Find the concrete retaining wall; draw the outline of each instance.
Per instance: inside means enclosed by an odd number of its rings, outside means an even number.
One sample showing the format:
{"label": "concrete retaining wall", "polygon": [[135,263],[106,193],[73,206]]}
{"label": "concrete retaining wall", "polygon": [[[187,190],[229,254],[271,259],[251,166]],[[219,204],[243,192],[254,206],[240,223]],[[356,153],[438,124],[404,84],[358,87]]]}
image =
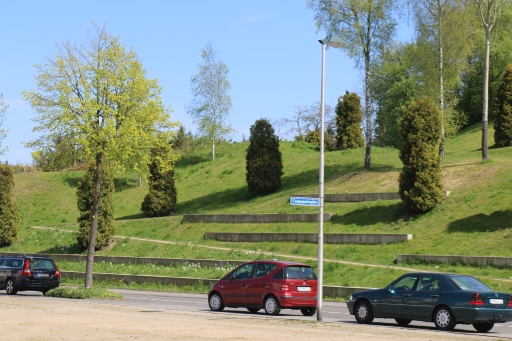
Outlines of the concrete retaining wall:
{"label": "concrete retaining wall", "polygon": [[[184,264],[198,264],[202,267],[224,267],[230,265],[237,266],[246,262],[247,261],[225,260],[193,259],[171,258],[138,257],[117,256],[94,256],[95,263],[100,263],[102,262],[116,264],[152,264],[166,266],[170,266]],[[25,254],[27,255],[31,255],[47,257],[54,259],[58,266],[58,261],[63,260],[73,262],[85,262],[87,258],[87,255],[65,254]],[[0,255],[18,255],[21,253],[0,253]]]}
{"label": "concrete retaining wall", "polygon": [[[199,222],[212,223],[267,223],[290,222],[318,222],[319,214],[184,214],[182,221],[184,222],[199,223]],[[324,221],[328,221],[332,219],[332,214],[324,214]]]}
{"label": "concrete retaining wall", "polygon": [[413,254],[409,255],[397,255],[397,263],[408,261],[419,262],[417,261],[428,263],[448,263],[453,264],[458,263],[466,265],[480,266],[491,265],[497,267],[508,267],[512,266],[512,258],[506,257],[478,256],[467,256],[445,255],[418,255]]}
{"label": "concrete retaining wall", "polygon": [[[300,242],[317,243],[318,239],[318,234],[314,233],[247,233],[213,232],[207,232],[204,236],[205,239],[209,239],[226,242]],[[412,234],[324,234],[324,242],[330,244],[383,244],[396,243],[414,239]]]}
{"label": "concrete retaining wall", "polygon": [[[339,194],[324,194],[324,202],[363,202],[367,201],[390,200],[397,200],[401,198],[398,192],[388,192],[386,193],[361,193]],[[317,194],[298,194],[296,195],[291,195],[291,197],[304,197],[317,198],[320,196]]]}
{"label": "concrete retaining wall", "polygon": [[[208,279],[194,278],[174,277],[152,276],[102,273],[93,273],[93,280],[99,280],[121,282],[128,283],[126,284],[135,283],[141,284],[148,283],[157,283],[167,285],[172,285],[181,286],[203,284],[209,286],[213,286],[219,279]],[[355,292],[371,289],[370,288],[335,286],[323,286],[323,292],[325,297],[341,297],[348,296]],[[85,279],[85,273],[79,272],[61,271],[62,278],[67,279]]]}

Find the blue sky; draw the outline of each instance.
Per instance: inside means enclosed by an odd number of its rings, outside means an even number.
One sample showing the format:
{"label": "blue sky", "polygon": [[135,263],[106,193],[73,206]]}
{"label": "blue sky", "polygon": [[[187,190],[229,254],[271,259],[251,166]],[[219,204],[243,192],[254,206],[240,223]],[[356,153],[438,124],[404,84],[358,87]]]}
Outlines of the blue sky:
{"label": "blue sky", "polygon": [[[250,126],[259,118],[275,119],[293,116],[295,106],[310,105],[320,100],[321,70],[321,45],[317,40],[325,37],[325,32],[316,32],[313,10],[307,9],[305,0],[170,0],[122,1],[118,0],[56,1],[0,0],[0,93],[4,93],[4,102],[9,105],[2,128],[8,130],[7,138],[2,141],[2,147],[8,146],[9,151],[0,156],[0,161],[15,164],[31,164],[31,150],[24,148],[23,142],[38,138],[33,132],[35,112],[22,98],[22,90],[36,90],[34,65],[44,63],[46,57],[53,57],[56,53],[55,44],[67,39],[71,42],[82,43],[92,21],[100,25],[106,24],[108,33],[118,36],[123,44],[134,48],[152,78],[157,78],[163,88],[162,97],[164,104],[173,107],[172,119],[183,123],[187,130],[195,130],[184,106],[192,99],[190,88],[191,77],[197,73],[201,50],[209,41],[229,70],[228,79],[231,85],[232,111],[228,121],[237,132],[231,136],[234,141],[241,141],[243,136],[248,139]],[[345,90],[361,92],[361,72],[355,68],[353,61],[341,50],[328,49],[326,55],[325,102],[334,105]]]}

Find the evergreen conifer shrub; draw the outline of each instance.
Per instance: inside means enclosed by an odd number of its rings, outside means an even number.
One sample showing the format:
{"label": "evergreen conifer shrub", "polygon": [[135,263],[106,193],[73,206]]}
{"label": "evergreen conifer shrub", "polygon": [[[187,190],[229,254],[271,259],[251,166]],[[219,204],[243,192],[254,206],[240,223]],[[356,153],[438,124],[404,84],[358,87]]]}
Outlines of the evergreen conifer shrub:
{"label": "evergreen conifer shrub", "polygon": [[250,142],[246,156],[246,180],[249,192],[253,195],[264,195],[272,193],[276,191],[280,188],[283,165],[282,164],[282,155],[279,149],[279,139],[275,134],[272,125],[265,119],[259,119],[250,127]]}
{"label": "evergreen conifer shrub", "polygon": [[402,142],[400,146],[400,158],[404,165],[399,177],[399,190],[402,201],[408,210],[417,213],[423,213],[431,210],[441,202],[443,197],[443,189],[441,173],[441,161],[437,151],[441,134],[441,118],[439,110],[432,100],[428,98],[422,98],[413,102],[405,111],[401,120],[400,133],[402,137]]}
{"label": "evergreen conifer shrub", "polygon": [[[97,233],[95,249],[100,249],[108,245],[112,241],[115,231],[113,214],[114,210],[113,198],[114,188],[113,176],[107,167],[103,166],[100,178],[100,201]],[[94,166],[89,166],[85,174],[79,183],[77,190],[79,216],[77,220],[79,224],[79,229],[77,235],[77,242],[80,247],[87,249],[88,247],[92,221],[93,198],[94,188]]]}
{"label": "evergreen conifer shrub", "polygon": [[494,117],[494,124],[493,122],[495,144],[500,147],[512,146],[512,64],[509,64],[504,75],[502,82],[499,87],[496,94],[493,113]]}
{"label": "evergreen conifer shrub", "polygon": [[338,99],[338,103],[336,107],[336,125],[337,129],[336,142],[336,148],[339,150],[345,150],[363,147],[365,142],[362,133],[361,123],[362,121],[362,110],[360,102],[360,97],[355,93],[349,93],[347,90],[346,94]]}
{"label": "evergreen conifer shrub", "polygon": [[7,165],[0,165],[0,246],[7,246],[12,244],[17,238],[19,230],[20,218],[17,204],[14,198],[14,177],[12,169]]}
{"label": "evergreen conifer shrub", "polygon": [[162,171],[161,163],[163,159],[158,157],[161,153],[166,151],[159,148],[152,148],[152,159],[149,165],[149,175],[148,180],[149,188],[149,192],[145,197],[141,205],[141,209],[147,217],[153,217],[166,216],[176,211],[175,210],[177,201],[177,192],[174,179],[174,170]]}

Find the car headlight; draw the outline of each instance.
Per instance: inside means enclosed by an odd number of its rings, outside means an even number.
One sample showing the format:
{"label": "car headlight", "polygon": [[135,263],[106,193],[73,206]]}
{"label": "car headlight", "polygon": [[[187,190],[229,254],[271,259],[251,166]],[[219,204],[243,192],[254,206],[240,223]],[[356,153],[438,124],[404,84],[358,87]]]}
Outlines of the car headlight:
{"label": "car headlight", "polygon": [[352,295],[351,294],[349,300],[352,301],[354,300]]}

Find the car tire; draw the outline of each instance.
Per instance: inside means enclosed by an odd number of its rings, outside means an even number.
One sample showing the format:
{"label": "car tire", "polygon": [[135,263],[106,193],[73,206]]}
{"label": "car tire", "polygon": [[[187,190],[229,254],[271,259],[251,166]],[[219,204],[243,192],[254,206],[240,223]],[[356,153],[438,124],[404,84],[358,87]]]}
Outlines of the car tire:
{"label": "car tire", "polygon": [[276,297],[274,296],[269,296],[265,299],[264,306],[265,312],[270,315],[277,315],[280,313],[281,309],[280,305]]}
{"label": "car tire", "polygon": [[221,311],[223,310],[225,306],[224,307],[223,301],[220,295],[221,294],[219,294],[215,292],[210,295],[209,302],[209,306],[212,311]]}
{"label": "car tire", "polygon": [[494,323],[476,323],[472,326],[479,332],[484,332],[482,333],[488,332],[494,327]]}
{"label": "car tire", "polygon": [[399,318],[395,319],[395,321],[396,321],[398,325],[402,326],[406,326],[410,324],[413,321],[409,319],[397,319]]}
{"label": "car tire", "polygon": [[305,316],[312,316],[317,313],[317,308],[302,308],[304,309],[300,309],[302,314]]}
{"label": "car tire", "polygon": [[361,324],[369,324],[373,321],[374,317],[372,308],[370,303],[366,300],[360,300],[355,304],[354,309],[354,314],[357,322]]}
{"label": "car tire", "polygon": [[446,331],[450,331],[454,329],[456,324],[456,322],[455,318],[453,314],[449,308],[445,306],[444,306],[437,308],[434,314],[434,321],[436,328],[442,330]]}
{"label": "car tire", "polygon": [[13,295],[17,294],[17,291],[14,286],[14,282],[12,278],[8,278],[6,281],[5,286],[5,288],[7,295]]}
{"label": "car tire", "polygon": [[257,308],[247,308],[247,310],[251,313],[256,313],[261,309]]}

